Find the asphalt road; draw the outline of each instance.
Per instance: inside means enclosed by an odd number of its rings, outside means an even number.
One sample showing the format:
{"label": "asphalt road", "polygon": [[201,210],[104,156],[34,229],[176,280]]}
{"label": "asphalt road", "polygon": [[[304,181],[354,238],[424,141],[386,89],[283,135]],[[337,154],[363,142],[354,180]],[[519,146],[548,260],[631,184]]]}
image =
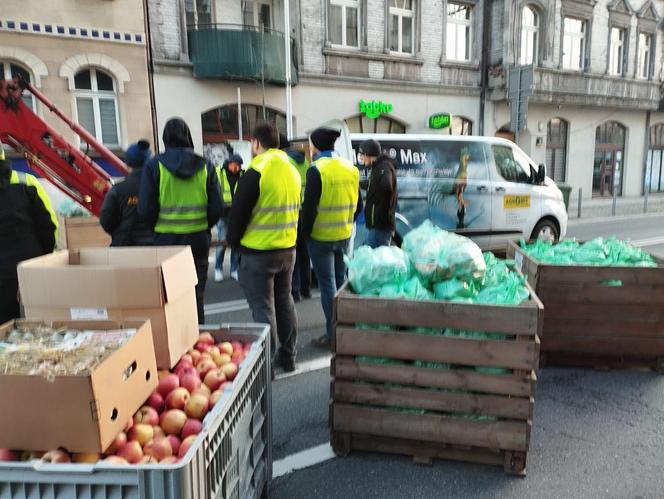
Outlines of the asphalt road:
{"label": "asphalt road", "polygon": [[[277,499],[314,498],[436,498],[440,497],[543,498],[664,498],[664,377],[648,372],[599,372],[590,370],[546,369],[539,372],[535,408],[534,427],[528,459],[527,478],[506,477],[501,468],[437,460],[431,467],[414,465],[410,458],[376,454],[354,454],[345,458],[333,458],[308,467],[310,457],[295,461],[304,468],[279,476],[273,482],[270,496]],[[273,385],[274,462],[291,463],[293,455],[313,448],[312,454],[329,454],[329,450],[318,452],[328,441],[329,353],[310,345],[311,339],[323,333],[323,317],[317,298],[297,304],[300,327],[298,360],[300,371],[286,377],[280,375]],[[599,236],[627,238],[657,256],[664,258],[664,214],[634,217],[575,221],[569,225],[568,236],[584,240]],[[252,321],[238,283],[232,281],[213,283],[211,271],[206,299],[208,323]]]}

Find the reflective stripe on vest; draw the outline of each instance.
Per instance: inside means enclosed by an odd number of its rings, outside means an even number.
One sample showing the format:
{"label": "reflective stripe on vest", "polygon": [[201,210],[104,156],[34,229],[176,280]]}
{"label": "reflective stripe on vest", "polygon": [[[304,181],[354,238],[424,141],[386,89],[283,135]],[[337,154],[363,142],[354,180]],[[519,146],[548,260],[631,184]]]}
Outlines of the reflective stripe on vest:
{"label": "reflective stripe on vest", "polygon": [[352,233],[353,220],[358,201],[359,191],[359,171],[352,163],[345,159],[337,157],[332,158],[324,157],[317,160],[315,165],[321,176],[322,189],[315,222],[311,234],[311,238],[318,241],[329,242],[349,239]]}
{"label": "reflective stripe on vest", "polygon": [[222,190],[223,200],[224,204],[231,204],[234,193],[237,188],[238,180],[234,185],[233,189],[231,189],[226,170],[221,166],[217,166],[216,171],[219,184]]}
{"label": "reflective stripe on vest", "polygon": [[309,165],[308,161],[306,159],[301,163],[297,163],[294,159],[289,156],[290,161],[297,170],[300,176],[301,186],[301,204],[304,200],[304,194],[306,186],[306,176]]}
{"label": "reflective stripe on vest", "polygon": [[248,167],[260,173],[259,189],[260,193],[259,198],[252,212],[248,226],[241,240],[241,245],[247,248],[258,250],[266,250],[285,249],[294,247],[297,239],[297,227],[300,204],[300,177],[296,169],[291,163],[286,153],[275,149],[271,149],[254,158]]}
{"label": "reflective stripe on vest", "polygon": [[23,184],[29,186],[34,187],[42,203],[49,214],[51,221],[55,228],[54,232],[57,241],[58,227],[58,222],[56,213],[53,209],[49,198],[38,179],[32,175],[22,172],[18,172],[13,170],[10,177],[10,184]]}
{"label": "reflective stripe on vest", "polygon": [[160,161],[159,166],[160,177],[159,186],[159,200],[160,204],[159,215],[155,229],[156,233],[187,234],[208,230],[207,209],[208,200],[207,193],[207,168],[205,164],[193,177],[185,179],[174,176]]}

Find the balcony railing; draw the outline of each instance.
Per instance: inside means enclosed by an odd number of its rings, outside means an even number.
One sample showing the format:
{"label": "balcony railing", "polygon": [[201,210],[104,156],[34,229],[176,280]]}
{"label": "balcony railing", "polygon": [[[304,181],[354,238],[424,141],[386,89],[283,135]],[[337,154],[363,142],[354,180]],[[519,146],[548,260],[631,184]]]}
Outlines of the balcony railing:
{"label": "balcony railing", "polygon": [[[283,86],[286,82],[286,64],[284,34],[278,31],[250,26],[225,24],[208,24],[188,27],[190,56],[193,66],[194,76],[198,78],[262,81]],[[295,42],[291,38],[291,82],[295,85],[298,81],[297,52]]]}

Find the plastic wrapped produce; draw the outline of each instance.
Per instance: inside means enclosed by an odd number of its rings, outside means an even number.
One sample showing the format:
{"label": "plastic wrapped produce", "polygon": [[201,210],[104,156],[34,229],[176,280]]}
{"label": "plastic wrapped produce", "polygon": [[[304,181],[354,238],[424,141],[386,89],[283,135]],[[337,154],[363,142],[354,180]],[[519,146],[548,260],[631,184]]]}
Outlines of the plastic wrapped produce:
{"label": "plastic wrapped produce", "polygon": [[349,281],[355,293],[362,295],[379,295],[384,285],[398,285],[406,281],[409,276],[409,263],[406,254],[399,248],[392,246],[384,246],[374,249],[367,246],[363,246],[355,250],[353,260],[347,261]]}
{"label": "plastic wrapped produce", "polygon": [[460,300],[465,300],[470,301],[475,296],[476,292],[475,286],[471,283],[470,284],[456,279],[449,279],[451,280],[444,281],[434,284],[433,288],[436,299],[453,301]]}

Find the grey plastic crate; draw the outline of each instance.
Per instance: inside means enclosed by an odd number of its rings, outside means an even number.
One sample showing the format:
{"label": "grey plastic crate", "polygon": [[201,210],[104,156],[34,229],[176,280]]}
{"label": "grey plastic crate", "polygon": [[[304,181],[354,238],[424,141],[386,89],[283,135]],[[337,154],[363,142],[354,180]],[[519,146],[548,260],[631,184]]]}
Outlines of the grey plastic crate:
{"label": "grey plastic crate", "polygon": [[211,333],[217,341],[234,340],[255,342],[232,385],[227,388],[219,402],[204,420],[204,429],[181,462],[175,465],[113,466],[106,464],[45,464],[38,461],[23,463],[0,463],[0,499],[254,499],[267,496],[272,474],[271,379],[269,327],[261,324],[224,324],[218,327],[207,326],[202,329]]}

